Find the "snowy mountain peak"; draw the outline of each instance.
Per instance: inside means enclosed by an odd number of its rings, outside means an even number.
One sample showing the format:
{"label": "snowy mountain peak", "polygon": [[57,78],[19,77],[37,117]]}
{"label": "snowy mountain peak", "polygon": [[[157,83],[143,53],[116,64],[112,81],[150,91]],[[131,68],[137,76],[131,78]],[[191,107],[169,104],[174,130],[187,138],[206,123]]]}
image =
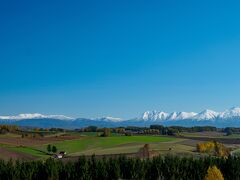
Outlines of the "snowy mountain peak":
{"label": "snowy mountain peak", "polygon": [[120,118],[118,118],[107,116],[108,117],[104,117],[92,119],[92,120],[99,121],[113,122],[119,122],[124,121]]}
{"label": "snowy mountain peak", "polygon": [[223,112],[218,112],[211,110],[207,109],[199,113],[191,112],[175,112],[169,113],[161,111],[146,111],[140,119],[144,120],[145,121],[167,121],[186,120],[198,120],[196,121],[205,120],[224,119],[229,119],[239,117],[240,119],[240,109],[239,107],[236,107],[232,108]]}
{"label": "snowy mountain peak", "polygon": [[152,120],[150,121],[162,120],[166,120],[169,115],[168,113],[161,111],[160,112],[156,111],[148,111],[144,112],[141,119],[143,119],[145,121]]}
{"label": "snowy mountain peak", "polygon": [[192,118],[198,114],[194,112],[180,112],[178,116],[177,117],[178,120],[188,119]]}
{"label": "snowy mountain peak", "polygon": [[234,107],[230,108],[230,110],[239,111],[240,111],[240,107]]}
{"label": "snowy mountain peak", "polygon": [[240,107],[232,107],[234,108],[230,108],[230,109],[226,111],[231,112],[235,114],[238,115],[240,114]]}
{"label": "snowy mountain peak", "polygon": [[67,120],[73,120],[74,118],[69,117],[62,115],[45,115],[37,113],[33,113],[35,114],[20,114],[16,116],[0,116],[0,120],[16,120],[31,119],[41,119],[39,118],[46,119],[52,119]]}
{"label": "snowy mountain peak", "polygon": [[193,117],[198,113],[190,112],[175,112],[169,113],[161,111],[157,112],[159,111],[147,111],[143,113],[142,120],[147,121],[156,121],[173,120],[177,120],[188,119]]}
{"label": "snowy mountain peak", "polygon": [[229,108],[231,109],[226,110],[220,114],[221,119],[222,118],[226,118],[224,119],[229,118],[240,117],[240,108],[238,107],[232,107],[234,108]]}
{"label": "snowy mountain peak", "polygon": [[202,120],[209,120],[214,119],[218,117],[220,113],[207,109],[199,113],[195,116],[194,115],[193,119]]}
{"label": "snowy mountain peak", "polygon": [[173,112],[172,114],[171,112],[167,119],[170,120],[178,120],[189,119],[195,116],[197,113],[191,112]]}
{"label": "snowy mountain peak", "polygon": [[177,112],[174,112],[170,113],[170,114],[168,118],[169,120],[173,120],[177,119],[178,115],[178,113]]}

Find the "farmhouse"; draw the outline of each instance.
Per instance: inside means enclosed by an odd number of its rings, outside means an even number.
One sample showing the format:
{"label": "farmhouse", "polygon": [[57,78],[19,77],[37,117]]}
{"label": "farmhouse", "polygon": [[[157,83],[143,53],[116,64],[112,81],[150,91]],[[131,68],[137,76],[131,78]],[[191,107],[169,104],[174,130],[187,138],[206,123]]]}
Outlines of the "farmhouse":
{"label": "farmhouse", "polygon": [[53,155],[53,158],[60,159],[62,159],[67,153],[65,151],[61,151],[57,154]]}
{"label": "farmhouse", "polygon": [[64,151],[60,151],[59,154],[64,156],[64,155],[68,154]]}
{"label": "farmhouse", "polygon": [[52,158],[61,159],[64,157],[60,154],[56,154],[52,156],[54,157]]}

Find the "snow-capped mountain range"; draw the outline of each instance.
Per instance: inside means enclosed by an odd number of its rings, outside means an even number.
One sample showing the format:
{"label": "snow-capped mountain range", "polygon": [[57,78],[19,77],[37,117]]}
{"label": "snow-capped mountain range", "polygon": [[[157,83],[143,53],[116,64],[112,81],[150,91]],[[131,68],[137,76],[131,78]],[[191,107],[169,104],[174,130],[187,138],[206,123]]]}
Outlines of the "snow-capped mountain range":
{"label": "snow-capped mountain range", "polygon": [[181,120],[185,120],[189,119],[199,121],[212,120],[221,118],[222,119],[229,119],[239,117],[240,119],[240,108],[236,107],[230,109],[223,111],[225,112],[218,112],[210,110],[205,110],[199,113],[191,112],[176,112],[168,113],[160,111],[161,112],[155,111],[147,111],[143,113],[142,119],[145,121],[170,121],[175,120],[173,121]]}
{"label": "snow-capped mountain range", "polygon": [[71,120],[75,118],[68,117],[63,115],[44,115],[37,113],[33,113],[35,114],[20,114],[16,116],[0,116],[0,120],[16,120],[31,119],[47,118],[50,118],[62,120]]}
{"label": "snow-capped mountain range", "polygon": [[127,119],[116,118],[112,117],[92,118],[75,118],[69,117],[62,115],[44,115],[36,113],[34,114],[22,114],[15,116],[0,116],[0,123],[5,124],[14,124],[22,126],[43,127],[47,127],[72,128],[79,128],[88,126],[93,125],[100,127],[108,127],[131,126],[148,126],[154,124],[159,124],[167,126],[175,125],[186,126],[202,126],[204,125],[220,127],[226,127],[235,126],[240,127],[240,107],[233,107],[235,108],[228,109],[222,112],[217,112],[210,110],[205,110],[199,113],[191,112],[173,112],[169,113],[161,111],[148,111],[144,112],[141,116],[137,118]]}

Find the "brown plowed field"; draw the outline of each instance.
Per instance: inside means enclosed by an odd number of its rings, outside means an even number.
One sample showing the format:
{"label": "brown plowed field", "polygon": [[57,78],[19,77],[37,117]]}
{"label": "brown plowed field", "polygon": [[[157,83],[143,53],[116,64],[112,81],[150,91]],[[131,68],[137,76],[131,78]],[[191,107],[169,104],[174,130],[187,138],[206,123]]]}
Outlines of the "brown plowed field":
{"label": "brown plowed field", "polygon": [[240,144],[240,139],[238,138],[230,138],[232,139],[228,138],[230,139],[226,138],[219,138],[203,137],[195,137],[181,136],[182,137],[175,136],[176,138],[180,138],[189,139],[197,141],[215,141],[225,144]]}
{"label": "brown plowed field", "polygon": [[0,135],[0,144],[5,144],[15,146],[28,146],[32,147],[33,146],[37,146],[45,144],[52,143],[65,140],[79,139],[82,137],[72,136],[67,136],[49,137],[40,137],[32,138],[24,137],[26,138],[16,137],[1,137]]}
{"label": "brown plowed field", "polygon": [[0,148],[0,159],[7,160],[11,159],[14,160],[35,160],[36,158],[28,154],[17,152],[12,151],[8,149],[1,147]]}

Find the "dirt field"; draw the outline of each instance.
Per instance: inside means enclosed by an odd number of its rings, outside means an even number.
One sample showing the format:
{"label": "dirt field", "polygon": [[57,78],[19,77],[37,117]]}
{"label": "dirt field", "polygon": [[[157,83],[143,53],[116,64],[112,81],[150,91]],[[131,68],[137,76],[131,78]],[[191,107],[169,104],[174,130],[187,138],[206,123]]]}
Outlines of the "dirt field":
{"label": "dirt field", "polygon": [[14,160],[35,160],[36,158],[28,154],[17,152],[12,151],[6,148],[0,147],[0,159],[7,160],[11,159]]}
{"label": "dirt field", "polygon": [[41,137],[32,138],[24,137],[26,138],[16,137],[6,137],[8,136],[1,137],[0,135],[0,144],[3,144],[15,146],[37,146],[50,143],[53,143],[66,140],[80,139],[82,137],[78,136],[65,136],[49,137],[45,137],[41,138]]}
{"label": "dirt field", "polygon": [[179,138],[189,139],[197,141],[215,141],[225,144],[240,144],[240,139],[236,138],[216,138],[212,137],[214,138],[210,137],[198,137],[184,136],[185,137],[181,137]]}

